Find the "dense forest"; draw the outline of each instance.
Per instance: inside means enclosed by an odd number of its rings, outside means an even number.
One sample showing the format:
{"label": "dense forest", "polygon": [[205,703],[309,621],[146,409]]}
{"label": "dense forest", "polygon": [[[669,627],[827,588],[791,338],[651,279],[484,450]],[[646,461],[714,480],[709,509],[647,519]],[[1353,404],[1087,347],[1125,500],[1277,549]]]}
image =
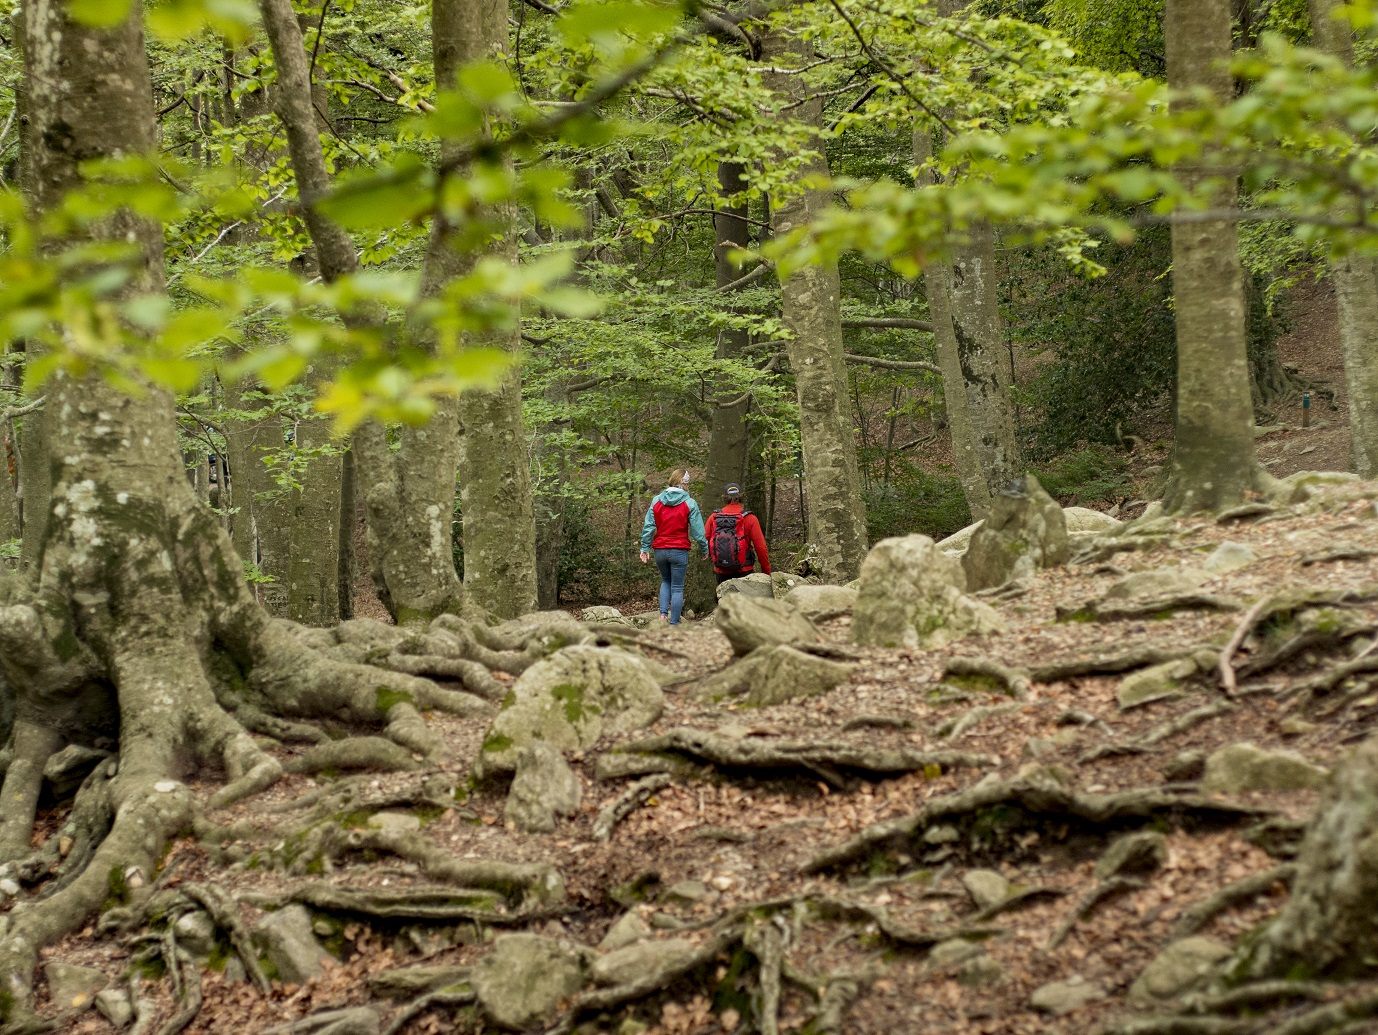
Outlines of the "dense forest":
{"label": "dense forest", "polygon": [[[265,1030],[360,1035],[407,1031],[1031,1031],[1090,1025],[1123,1032],[1367,1031],[1377,1015],[1378,741],[1367,739],[1378,660],[1378,4],[1365,0],[795,0],[12,0],[0,46],[0,1032]],[[738,502],[754,514],[762,572],[721,563]],[[754,811],[790,817],[753,834],[733,826]],[[1163,889],[1204,852],[1196,885]],[[1092,957],[1094,981],[1055,967]]]}

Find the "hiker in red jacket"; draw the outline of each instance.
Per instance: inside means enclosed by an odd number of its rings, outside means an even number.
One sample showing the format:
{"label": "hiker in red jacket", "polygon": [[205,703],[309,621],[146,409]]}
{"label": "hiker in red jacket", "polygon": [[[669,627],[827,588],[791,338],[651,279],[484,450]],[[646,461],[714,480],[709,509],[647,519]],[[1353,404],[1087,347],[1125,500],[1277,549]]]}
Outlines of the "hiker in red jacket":
{"label": "hiker in red jacket", "polygon": [[706,535],[709,545],[709,553],[718,583],[751,574],[758,560],[763,573],[770,574],[771,568],[766,544],[758,518],[746,509],[741,500],[742,493],[739,484],[729,482],[723,489],[724,507],[710,515],[706,523]]}

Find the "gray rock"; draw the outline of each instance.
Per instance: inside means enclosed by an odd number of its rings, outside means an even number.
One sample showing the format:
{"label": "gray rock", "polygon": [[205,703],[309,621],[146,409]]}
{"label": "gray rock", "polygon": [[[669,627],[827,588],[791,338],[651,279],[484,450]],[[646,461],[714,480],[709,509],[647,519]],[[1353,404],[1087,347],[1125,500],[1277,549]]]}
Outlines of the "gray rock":
{"label": "gray rock", "polygon": [[216,924],[209,914],[201,910],[194,910],[179,917],[173,926],[178,945],[199,959],[209,956],[217,947],[217,933]]}
{"label": "gray rock", "polygon": [[702,882],[695,880],[686,880],[675,883],[665,890],[664,897],[667,901],[685,904],[692,904],[704,900],[710,893],[710,889]]}
{"label": "gray rock", "polygon": [[1138,874],[1150,872],[1160,867],[1167,859],[1167,844],[1164,835],[1155,831],[1140,831],[1126,834],[1116,839],[1097,863],[1095,870],[1096,878],[1103,880],[1122,874]]}
{"label": "gray rock", "polygon": [[1164,766],[1164,777],[1171,782],[1197,781],[1203,774],[1206,761],[1206,754],[1202,751],[1193,749],[1179,752],[1172,757]]}
{"label": "gray rock", "polygon": [[960,562],[943,552],[927,536],[914,535],[883,540],[868,553],[862,564],[859,596],[853,619],[853,635],[860,645],[909,648],[936,648],[968,635],[1002,631],[1005,625],[993,608],[964,594],[966,581]]}
{"label": "gray rock", "polygon": [[1247,545],[1228,541],[1219,544],[1208,556],[1203,563],[1206,570],[1215,575],[1227,574],[1247,566],[1257,559],[1256,552]]}
{"label": "gray rock", "polygon": [[1203,936],[1194,936],[1171,943],[1153,959],[1129,989],[1129,997],[1132,1002],[1146,1004],[1173,998],[1205,982],[1211,975],[1217,964],[1231,956],[1231,949],[1216,939]]}
{"label": "gray rock", "polygon": [[632,981],[666,973],[677,968],[696,952],[696,944],[686,939],[671,938],[641,940],[610,952],[596,959],[592,965],[592,975],[599,984],[618,985]]}
{"label": "gray rock", "polygon": [[422,827],[421,818],[413,813],[400,811],[387,810],[375,813],[368,818],[367,823],[368,827],[385,833],[394,835],[418,832]]}
{"label": "gray rock", "polygon": [[118,1029],[126,1027],[133,1019],[133,1010],[129,995],[124,989],[108,988],[96,993],[94,1000],[96,1009],[112,1026]]}
{"label": "gray rock", "polygon": [[1187,593],[1197,590],[1209,577],[1209,573],[1202,569],[1189,567],[1180,567],[1136,572],[1121,578],[1111,585],[1103,596],[1106,601],[1124,601]]}
{"label": "gray rock", "polygon": [[973,988],[989,988],[1004,982],[1006,975],[1004,967],[987,953],[981,952],[960,965],[957,970],[956,979],[963,986]]}
{"label": "gray rock", "polygon": [[1063,508],[1064,520],[1069,535],[1092,536],[1114,531],[1122,526],[1123,522],[1106,513],[1085,507],[1072,506]]}
{"label": "gray rock", "polygon": [[819,642],[819,633],[809,619],[791,605],[781,601],[757,599],[738,594],[721,598],[715,618],[716,626],[727,638],[738,656],[746,656],[756,649],[784,644],[810,644]]}
{"label": "gray rock", "polygon": [[717,586],[716,594],[719,602],[731,595],[739,595],[763,599],[775,599],[775,586],[772,577],[763,573],[753,573],[743,577],[724,581]]}
{"label": "gray rock", "polygon": [[963,938],[953,938],[941,942],[933,946],[928,955],[930,964],[936,968],[946,968],[958,965],[983,954],[985,950],[979,945]]}
{"label": "gray rock", "polygon": [[7,877],[0,880],[0,896],[11,897],[17,896],[21,890],[21,885],[12,878]]}
{"label": "gray rock", "polygon": [[53,1003],[63,1010],[83,1009],[92,1005],[95,995],[110,984],[109,978],[98,969],[51,960],[43,964],[44,977]]}
{"label": "gray rock", "polygon": [[789,572],[775,571],[770,574],[774,599],[784,599],[795,589],[804,585],[809,584],[806,578]]}
{"label": "gray rock", "polygon": [[811,619],[821,615],[852,611],[859,597],[857,590],[843,586],[801,584],[790,591],[784,599]]}
{"label": "gray rock", "polygon": [[293,904],[264,916],[253,930],[253,937],[280,981],[291,984],[300,984],[320,974],[329,955],[313,934],[311,918],[305,907],[299,904]]}
{"label": "gray rock", "polygon": [[1207,758],[1201,787],[1208,792],[1235,793],[1250,791],[1292,791],[1318,788],[1324,785],[1329,773],[1296,752],[1284,750],[1266,750],[1246,742],[1220,748]]}
{"label": "gray rock", "polygon": [[1035,990],[1030,999],[1031,1006],[1038,1011],[1060,1016],[1074,1011],[1089,1003],[1105,997],[1105,992],[1098,986],[1087,981],[1079,975],[1075,975],[1065,980],[1046,984]]}
{"label": "gray rock", "polygon": [[996,871],[987,869],[974,869],[966,872],[961,879],[963,885],[978,908],[983,909],[1004,901],[1010,894],[1010,882]]}
{"label": "gray rock", "polygon": [[1305,502],[1324,489],[1347,485],[1359,480],[1356,474],[1345,472],[1321,471],[1300,471],[1281,479],[1281,484],[1275,493],[1270,493],[1280,502],[1286,504],[1295,504]]}
{"label": "gray rock", "polygon": [[521,749],[505,808],[505,817],[524,832],[548,832],[555,829],[558,817],[572,815],[577,811],[582,799],[582,789],[578,778],[559,751],[549,744],[538,742]]}
{"label": "gray rock", "polygon": [[610,952],[625,947],[650,936],[653,932],[649,923],[635,910],[630,910],[617,920],[610,928],[597,947],[604,952]]}
{"label": "gray rock", "polygon": [[1013,580],[1032,576],[1038,570],[1066,563],[1070,555],[1065,517],[1061,508],[1042,488],[1035,477],[1027,475],[994,498],[990,514],[973,535],[962,561],[968,588],[972,591],[1002,585]]}
{"label": "gray rock", "polygon": [[1121,680],[1117,695],[1120,710],[1129,710],[1156,701],[1182,696],[1181,682],[1198,672],[1195,660],[1188,658],[1159,663],[1133,672]]}
{"label": "gray rock", "polygon": [[580,621],[588,623],[630,624],[630,620],[625,617],[618,608],[605,605],[598,605],[585,608],[580,612]]}
{"label": "gray rock", "polygon": [[493,949],[472,967],[470,979],[479,1004],[493,1022],[508,1029],[521,1030],[553,1016],[561,1001],[577,993],[585,986],[587,975],[585,952],[567,942],[532,934],[516,933],[499,936],[493,944]]}
{"label": "gray rock", "polygon": [[750,705],[764,706],[817,696],[828,692],[849,678],[856,666],[805,653],[785,644],[761,651],[759,660],[751,674],[746,699]]}
{"label": "gray rock", "polygon": [[604,734],[625,734],[654,723],[664,708],[664,695],[652,672],[636,656],[621,650],[581,645],[565,648],[527,669],[518,679],[487,732],[475,766],[478,776],[514,771],[521,749],[541,741],[563,752],[585,751]]}

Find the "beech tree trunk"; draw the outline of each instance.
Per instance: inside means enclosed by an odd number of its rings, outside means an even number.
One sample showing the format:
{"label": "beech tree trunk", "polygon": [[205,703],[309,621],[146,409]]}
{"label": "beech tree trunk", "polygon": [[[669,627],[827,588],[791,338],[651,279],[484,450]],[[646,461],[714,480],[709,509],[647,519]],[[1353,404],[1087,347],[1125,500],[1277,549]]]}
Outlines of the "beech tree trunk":
{"label": "beech tree trunk", "polygon": [[1297,859],[1297,871],[1288,902],[1248,952],[1248,970],[1258,976],[1287,975],[1359,977],[1371,974],[1371,961],[1378,952],[1378,859],[1378,738],[1370,737],[1348,758],[1341,762],[1306,834]]}
{"label": "beech tree trunk", "polygon": [[[835,261],[809,265],[781,279],[782,317],[793,334],[786,346],[796,383],[807,500],[807,536],[810,566],[827,582],[846,582],[856,577],[868,545],[854,437],[854,420],[847,389],[840,308],[840,278]],[[830,202],[827,190],[807,186],[794,193],[772,198],[772,232],[782,236],[810,223]],[[782,108],[789,105],[791,116],[814,126],[821,126],[822,100],[809,97],[799,75],[768,73],[766,78]],[[801,44],[774,31],[762,41],[762,61],[772,66],[796,64],[801,56]],[[812,142],[817,152],[798,172],[802,177],[827,177],[829,171],[821,138]]]}
{"label": "beech tree trunk", "polygon": [[[1165,503],[1170,510],[1181,512],[1222,510],[1243,501],[1247,492],[1261,483],[1261,471],[1255,459],[1252,404],[1247,354],[1245,302],[1235,223],[1226,219],[1172,224],[1173,286],[1176,317],[1178,385],[1175,451]],[[1168,0],[1165,24],[1169,83],[1177,90],[1207,87],[1223,105],[1232,96],[1233,84],[1227,65],[1231,46],[1230,0]],[[1201,167],[1179,168],[1178,175],[1188,188],[1200,193],[1214,174]],[[1235,185],[1214,191],[1207,202],[1225,208],[1235,203]]]}
{"label": "beech tree trunk", "polygon": [[[1347,387],[1354,470],[1364,478],[1378,477],[1378,259],[1364,255],[1352,255],[1333,260],[1330,265],[1331,277],[1335,287]],[[1354,59],[1353,34],[1349,23],[1334,16],[1341,4],[1339,0],[1309,0],[1314,44],[1352,66]]]}
{"label": "beech tree trunk", "polygon": [[[497,390],[465,392],[458,400],[460,435],[459,465],[464,549],[464,585],[471,610],[500,618],[511,618],[537,609],[535,531],[528,436],[523,424],[520,374],[515,366]],[[433,49],[437,83],[450,83],[463,63],[504,57],[507,45],[507,5],[505,0],[432,0]],[[507,205],[492,214],[505,230],[502,240],[489,251],[514,265],[517,259],[511,205]],[[509,331],[489,333],[471,343],[520,352],[520,329],[515,323]],[[444,240],[433,240],[431,269],[436,275],[458,258]],[[445,263],[439,262],[439,250],[450,252]],[[445,228],[437,221],[436,233],[443,236]],[[463,259],[464,268],[474,260]]]}

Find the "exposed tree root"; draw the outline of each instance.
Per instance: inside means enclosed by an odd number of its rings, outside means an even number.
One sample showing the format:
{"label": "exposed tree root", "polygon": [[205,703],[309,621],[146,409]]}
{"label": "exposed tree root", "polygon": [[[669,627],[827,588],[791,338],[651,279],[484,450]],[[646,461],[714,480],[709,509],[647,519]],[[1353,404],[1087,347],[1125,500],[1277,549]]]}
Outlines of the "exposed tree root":
{"label": "exposed tree root", "polygon": [[1144,881],[1140,879],[1121,875],[1099,882],[1084,894],[1047,942],[1046,948],[1050,951],[1057,948],[1070,934],[1077,924],[1089,916],[1103,902],[1126,891],[1141,889],[1146,886]]}
{"label": "exposed tree root", "polygon": [[1208,720],[1235,711],[1238,705],[1228,700],[1218,700],[1188,711],[1179,716],[1161,723],[1136,740],[1127,742],[1117,742],[1101,745],[1082,755],[1077,761],[1083,764],[1116,755],[1145,753],[1156,745],[1181,734]]}
{"label": "exposed tree root", "polygon": [[558,910],[543,906],[507,908],[505,894],[500,890],[467,889],[450,885],[419,885],[406,888],[353,888],[335,885],[325,881],[308,881],[274,893],[249,893],[242,896],[243,900],[261,908],[276,909],[296,901],[319,910],[384,919],[400,919],[440,922],[470,921],[499,925],[525,923],[538,918],[558,915]]}
{"label": "exposed tree root", "polygon": [[802,775],[822,780],[832,786],[847,787],[854,776],[876,778],[935,767],[942,769],[992,766],[999,760],[990,756],[950,751],[926,751],[908,748],[877,748],[840,741],[808,741],[732,737],[705,730],[678,728],[654,737],[621,745],[599,761],[620,755],[642,762],[664,758],[664,765],[674,768],[678,759],[704,763],[728,772],[743,772],[759,776],[785,777]]}
{"label": "exposed tree root", "polygon": [[1027,671],[1006,666],[992,659],[960,656],[945,660],[941,678],[947,680],[951,677],[959,677],[955,682],[961,687],[963,678],[973,678],[991,681],[1009,696],[1021,699],[1027,697],[1030,691],[1030,675]]}
{"label": "exposed tree root", "polygon": [[1288,863],[1263,872],[1246,877],[1225,886],[1186,910],[1174,926],[1170,937],[1174,940],[1192,935],[1203,928],[1216,916],[1243,902],[1266,892],[1279,883],[1290,883],[1296,872],[1296,864]]}
{"label": "exposed tree root", "polygon": [[1058,620],[1074,620],[1115,621],[1149,617],[1167,617],[1184,610],[1206,610],[1229,611],[1239,610],[1242,604],[1237,598],[1196,590],[1142,597],[1116,598],[1100,598],[1076,607],[1057,607]]}
{"label": "exposed tree root", "polygon": [[1088,675],[1117,674],[1148,666],[1193,656],[1200,647],[1174,648],[1170,649],[1152,645],[1142,645],[1121,651],[1032,666],[1029,671],[1034,682],[1048,683]]}
{"label": "exposed tree root", "polygon": [[594,824],[593,833],[596,840],[605,841],[610,839],[616,824],[636,810],[658,791],[669,785],[672,781],[670,774],[651,774],[632,784],[612,802],[601,810]]}
{"label": "exposed tree root", "polygon": [[356,737],[317,745],[303,752],[284,766],[287,772],[302,773],[316,773],[329,770],[341,771],[363,769],[385,771],[409,771],[419,769],[419,764],[410,752],[392,740],[379,737]]}
{"label": "exposed tree root", "polygon": [[912,815],[875,824],[840,845],[821,853],[806,864],[803,871],[813,873],[845,867],[870,857],[875,852],[902,848],[921,842],[924,831],[938,823],[975,825],[973,837],[984,834],[980,827],[992,825],[1012,827],[1031,817],[1054,816],[1095,827],[1124,828],[1159,819],[1180,821],[1189,817],[1227,824],[1258,815],[1261,811],[1223,803],[1197,795],[1147,788],[1108,794],[1093,794],[1069,789],[1043,768],[1035,768],[1010,780],[989,780],[963,791],[936,799]]}

